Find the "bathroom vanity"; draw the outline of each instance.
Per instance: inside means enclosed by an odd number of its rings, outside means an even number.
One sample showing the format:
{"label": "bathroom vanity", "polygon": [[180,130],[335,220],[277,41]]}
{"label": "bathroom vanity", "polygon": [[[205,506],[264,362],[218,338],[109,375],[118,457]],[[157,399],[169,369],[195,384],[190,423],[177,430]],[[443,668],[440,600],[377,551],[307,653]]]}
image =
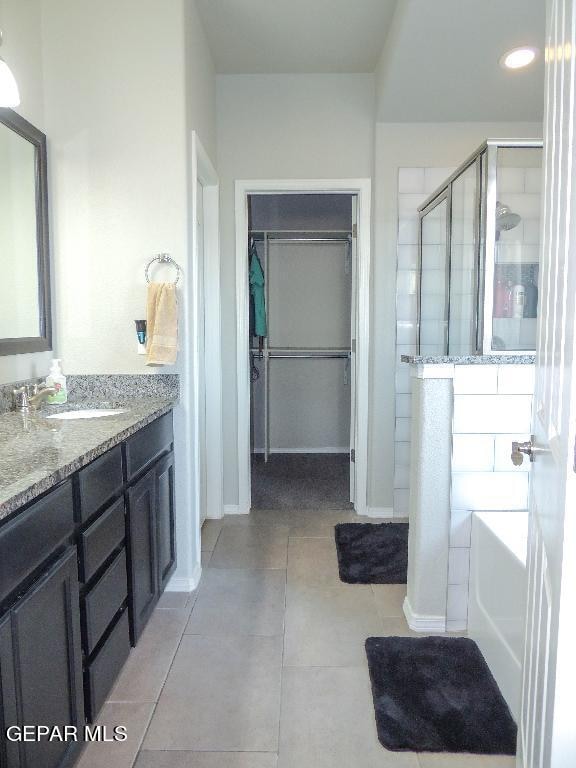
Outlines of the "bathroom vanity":
{"label": "bathroom vanity", "polygon": [[81,728],[96,717],[129,654],[131,645],[136,644],[176,564],[172,402],[141,399],[113,417],[55,422],[42,413],[30,417],[16,412],[0,415],[0,464],[3,473],[0,482],[0,724],[3,734],[9,725],[77,726],[80,741],[0,742],[0,767],[7,768],[30,766],[57,768],[73,764],[81,744]]}

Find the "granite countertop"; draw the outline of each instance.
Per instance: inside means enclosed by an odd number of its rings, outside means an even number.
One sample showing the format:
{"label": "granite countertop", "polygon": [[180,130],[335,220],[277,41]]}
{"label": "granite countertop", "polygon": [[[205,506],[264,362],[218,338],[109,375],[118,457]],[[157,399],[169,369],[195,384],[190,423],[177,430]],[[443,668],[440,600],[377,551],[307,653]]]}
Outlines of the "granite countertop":
{"label": "granite countertop", "polygon": [[[71,403],[61,406],[47,406],[30,414],[12,412],[0,414],[0,521],[17,509],[57,484],[62,480],[127,438],[150,422],[172,409],[177,402],[177,398],[153,398],[146,397],[97,401],[91,400]],[[125,408],[125,412],[101,418],[61,420],[45,418],[55,412],[93,408]]]}
{"label": "granite countertop", "polygon": [[476,355],[454,356],[435,356],[403,355],[400,357],[402,362],[418,364],[443,364],[466,365],[493,365],[512,364],[516,365],[520,364],[524,365],[535,364],[535,354],[511,354],[509,355]]}

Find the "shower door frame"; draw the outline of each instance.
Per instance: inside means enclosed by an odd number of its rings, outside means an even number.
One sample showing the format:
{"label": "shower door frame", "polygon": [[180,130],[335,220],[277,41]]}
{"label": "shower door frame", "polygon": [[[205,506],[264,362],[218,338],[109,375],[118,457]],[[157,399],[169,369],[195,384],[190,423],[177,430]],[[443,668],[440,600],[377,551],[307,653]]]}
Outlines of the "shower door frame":
{"label": "shower door frame", "polygon": [[238,506],[224,508],[227,513],[249,514],[251,506],[250,410],[249,311],[248,260],[248,196],[260,194],[343,194],[357,196],[357,260],[355,329],[356,333],[355,359],[356,381],[355,398],[351,405],[355,414],[354,456],[355,488],[354,509],[359,514],[368,515],[368,449],[370,416],[369,393],[371,296],[370,285],[371,253],[371,179],[289,180],[278,180],[236,180],[235,185],[236,258],[236,302],[237,330],[236,341],[237,363],[237,441],[238,463]]}
{"label": "shower door frame", "polygon": [[[420,307],[422,252],[422,222],[425,215],[444,199],[448,200],[446,246],[447,250],[448,280],[450,279],[452,203],[452,184],[474,164],[478,163],[478,177],[477,186],[478,194],[475,229],[477,234],[475,260],[475,281],[476,305],[473,318],[476,343],[470,354],[497,356],[535,354],[535,350],[520,349],[492,350],[494,284],[496,249],[497,169],[498,148],[543,148],[543,139],[488,139],[469,156],[419,207],[418,282],[418,351],[420,355]],[[450,297],[448,289],[447,318],[447,338],[445,354],[449,355]],[[482,162],[484,155],[487,162]]]}

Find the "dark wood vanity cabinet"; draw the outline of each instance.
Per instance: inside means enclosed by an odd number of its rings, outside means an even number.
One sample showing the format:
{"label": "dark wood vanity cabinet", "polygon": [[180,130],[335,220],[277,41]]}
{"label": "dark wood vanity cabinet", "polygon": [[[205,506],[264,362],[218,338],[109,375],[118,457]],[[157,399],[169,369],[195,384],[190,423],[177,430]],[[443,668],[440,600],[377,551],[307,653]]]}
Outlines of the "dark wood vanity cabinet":
{"label": "dark wood vanity cabinet", "polygon": [[131,577],[132,638],[135,645],[167,582],[176,565],[174,505],[174,455],[172,451],[165,455],[139,480],[128,491],[128,523],[131,563],[130,571]]}
{"label": "dark wood vanity cabinet", "polygon": [[[77,561],[75,548],[69,547],[16,601],[0,622],[0,714],[4,737],[9,726],[40,725],[49,727],[69,725],[80,729],[84,723],[84,704],[78,599]],[[3,737],[0,749],[0,766],[8,768],[58,768],[70,764],[80,746],[74,741],[13,741]]]}
{"label": "dark wood vanity cabinet", "polygon": [[126,442],[111,449],[0,526],[0,768],[64,768],[73,764],[81,744],[73,741],[8,742],[5,728],[24,725],[77,726],[80,740],[84,723],[95,719],[130,652],[130,643],[135,644],[175,566],[174,501],[174,464],[172,438],[172,416],[169,412],[133,435]]}

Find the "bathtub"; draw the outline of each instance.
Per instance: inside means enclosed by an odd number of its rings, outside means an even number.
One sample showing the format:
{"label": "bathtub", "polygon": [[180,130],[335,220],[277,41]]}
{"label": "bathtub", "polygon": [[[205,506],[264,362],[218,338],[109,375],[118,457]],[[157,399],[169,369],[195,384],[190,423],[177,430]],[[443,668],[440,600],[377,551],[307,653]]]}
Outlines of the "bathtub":
{"label": "bathtub", "polygon": [[527,585],[526,558],[528,527],[528,512],[516,511],[474,512],[472,524],[469,595],[468,634],[478,645],[486,660],[514,717],[518,721],[520,707]]}

